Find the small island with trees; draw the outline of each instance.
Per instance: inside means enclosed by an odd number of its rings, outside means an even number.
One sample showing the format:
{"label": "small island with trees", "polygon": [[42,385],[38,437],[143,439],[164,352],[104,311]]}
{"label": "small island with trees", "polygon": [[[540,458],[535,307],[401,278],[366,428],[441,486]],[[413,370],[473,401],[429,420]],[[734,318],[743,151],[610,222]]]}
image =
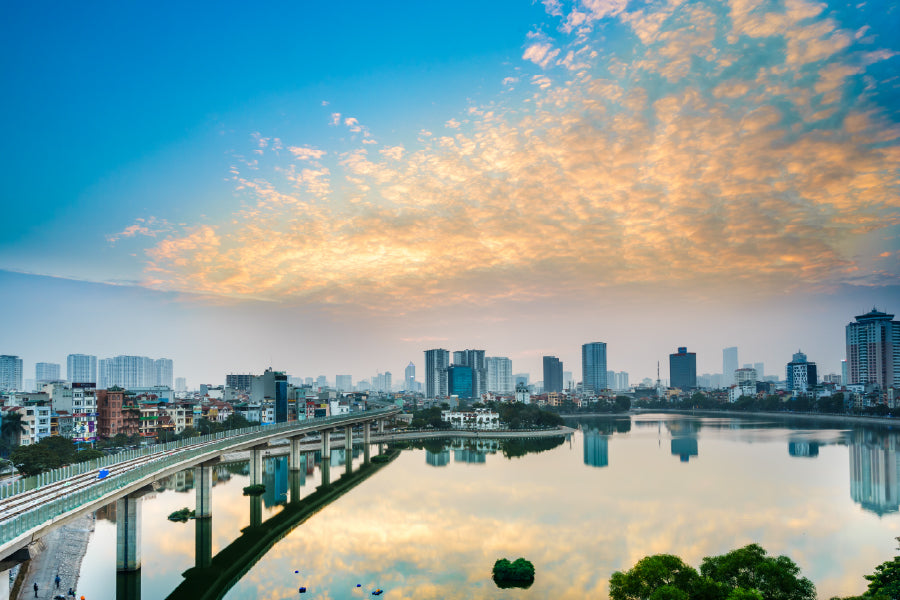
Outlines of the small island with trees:
{"label": "small island with trees", "polygon": [[531,586],[534,581],[535,570],[533,564],[524,558],[521,557],[512,562],[505,558],[498,559],[495,563],[493,568],[492,577],[496,585],[500,588],[510,588],[514,587],[527,588]]}

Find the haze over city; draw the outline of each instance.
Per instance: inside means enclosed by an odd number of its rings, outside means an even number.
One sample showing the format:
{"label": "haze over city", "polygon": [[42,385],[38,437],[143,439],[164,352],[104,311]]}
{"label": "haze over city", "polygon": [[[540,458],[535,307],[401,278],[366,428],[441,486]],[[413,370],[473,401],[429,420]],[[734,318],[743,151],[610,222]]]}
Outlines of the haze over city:
{"label": "haze over city", "polygon": [[386,370],[399,377],[409,360],[423,368],[423,350],[478,348],[513,360],[513,370],[540,378],[542,355],[556,355],[579,377],[581,343],[606,341],[609,369],[656,379],[656,365],[682,345],[697,353],[698,373],[722,372],[722,347],[738,346],[740,363],[765,362],[767,374],[778,374],[799,348],[826,373],[840,373],[845,325],[874,306],[891,314],[900,311],[900,243],[898,239],[900,139],[900,11],[890,2],[838,5],[799,0],[780,2],[545,2],[455,2],[453,6],[349,3],[338,6],[285,5],[254,13],[239,5],[77,5],[8,7],[0,38],[6,92],[1,99],[5,173],[0,271],[6,320],[0,353],[22,356],[27,374],[41,361],[64,363],[67,354],[167,356],[190,385],[223,382],[225,372],[261,372],[269,366],[303,377],[351,373],[358,380]]}

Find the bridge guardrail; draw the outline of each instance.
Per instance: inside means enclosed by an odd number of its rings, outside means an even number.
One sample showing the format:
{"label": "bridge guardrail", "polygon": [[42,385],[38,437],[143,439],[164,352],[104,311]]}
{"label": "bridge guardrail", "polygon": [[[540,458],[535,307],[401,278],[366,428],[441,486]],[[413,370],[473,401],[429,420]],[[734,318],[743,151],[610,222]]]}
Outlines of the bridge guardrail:
{"label": "bridge guardrail", "polygon": [[[162,469],[211,452],[224,449],[240,441],[249,441],[261,433],[268,435],[300,428],[309,424],[322,425],[338,425],[343,422],[360,418],[360,412],[346,415],[271,425],[264,425],[226,431],[188,439],[191,443],[170,442],[132,451],[130,457],[112,461],[106,459],[117,458],[122,454],[89,461],[75,471],[66,471],[74,465],[56,470],[59,476],[67,472],[72,473],[62,479],[107,467],[138,457],[159,453],[159,458],[122,473],[101,480],[89,487],[42,504],[35,508],[0,522],[0,544],[4,544],[40,525],[87,503],[97,500],[114,491],[130,485]],[[381,414],[395,412],[391,408],[362,413],[368,417],[377,417]],[[51,481],[48,476],[47,481],[36,486],[58,483],[60,479]],[[183,449],[175,454],[171,452]]]}

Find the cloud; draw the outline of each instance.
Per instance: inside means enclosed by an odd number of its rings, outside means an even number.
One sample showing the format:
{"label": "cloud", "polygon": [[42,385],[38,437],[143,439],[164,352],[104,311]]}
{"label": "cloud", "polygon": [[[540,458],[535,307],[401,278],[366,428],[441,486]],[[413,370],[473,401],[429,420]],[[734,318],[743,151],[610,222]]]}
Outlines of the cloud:
{"label": "cloud", "polygon": [[113,244],[123,238],[132,238],[138,236],[144,236],[154,238],[173,230],[173,227],[164,219],[151,216],[146,219],[142,218],[135,219],[135,223],[125,228],[121,231],[117,233],[107,235],[106,238],[109,243]]}
{"label": "cloud", "polygon": [[[873,268],[875,257],[859,253],[872,233],[900,223],[898,126],[896,111],[878,102],[876,93],[888,86],[871,65],[896,60],[896,49],[862,46],[824,5],[798,0],[762,7],[747,0],[730,0],[724,13],[715,3],[670,1],[659,3],[585,2],[564,11],[562,3],[546,3],[564,35],[562,41],[533,32],[516,73],[503,82],[530,81],[531,87],[464,109],[433,124],[417,124],[414,143],[384,145],[375,153],[371,132],[355,118],[333,113],[331,122],[351,131],[351,148],[326,154],[319,144],[288,143],[292,157],[310,161],[308,168],[274,154],[250,171],[236,167],[232,177],[245,205],[228,218],[168,234],[148,250],[148,286],[396,311],[456,304],[494,304],[563,297],[600,298],[611,289],[638,286],[767,294],[848,284],[897,285],[899,274]],[[250,150],[283,145],[279,138],[257,136]],[[565,32],[575,10],[586,15],[569,35]],[[625,49],[606,44],[610,36],[629,41]]]}

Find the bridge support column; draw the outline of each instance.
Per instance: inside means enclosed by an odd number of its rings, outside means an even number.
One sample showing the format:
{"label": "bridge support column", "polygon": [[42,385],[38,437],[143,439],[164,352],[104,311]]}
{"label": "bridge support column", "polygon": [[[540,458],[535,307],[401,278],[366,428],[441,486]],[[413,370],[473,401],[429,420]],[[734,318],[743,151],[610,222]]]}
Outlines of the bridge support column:
{"label": "bridge support column", "polygon": [[300,488],[305,484],[305,471],[300,469],[295,470],[289,470],[288,474],[289,480],[289,503],[297,503],[300,499]]}
{"label": "bridge support column", "polygon": [[141,572],[139,571],[125,571],[116,573],[116,600],[141,600]]}
{"label": "bridge support column", "polygon": [[212,477],[212,470],[208,464],[203,464],[194,467],[194,483],[196,492],[195,513],[195,518],[199,519],[211,517],[211,499]]}
{"label": "bridge support column", "polygon": [[9,568],[0,571],[0,600],[9,600],[10,587],[10,583],[9,581],[10,577]]}
{"label": "bridge support column", "polygon": [[262,523],[262,495],[250,495],[250,527],[259,527]]}
{"label": "bridge support column", "polygon": [[370,421],[363,424],[363,440],[364,460],[364,464],[368,464],[370,461],[370,451],[369,447],[370,445],[371,431],[370,433],[371,425]]}
{"label": "bridge support column", "polygon": [[263,479],[263,450],[268,446],[256,446],[258,447],[251,448],[249,465],[250,469],[250,485],[261,484]]}
{"label": "bridge support column", "polygon": [[140,548],[141,534],[141,498],[127,495],[117,500],[116,512],[117,534],[116,568],[118,572],[131,571],[138,571],[141,567],[141,552]]}
{"label": "bridge support column", "polygon": [[352,472],[353,448],[353,433],[352,426],[345,426],[345,451],[346,469],[346,473],[349,474]]}
{"label": "bridge support column", "polygon": [[322,460],[323,464],[328,463],[330,464],[331,448],[331,443],[330,436],[332,429],[326,429],[321,432],[322,440]]}
{"label": "bridge support column", "polygon": [[385,420],[383,419],[378,419],[377,422],[378,431],[379,435],[384,433],[384,428]]}
{"label": "bridge support column", "polygon": [[199,568],[205,568],[210,566],[212,557],[212,517],[195,518],[195,566]]}
{"label": "bridge support column", "polygon": [[304,468],[301,449],[302,437],[295,437],[290,439],[289,469],[292,471],[297,471]]}

